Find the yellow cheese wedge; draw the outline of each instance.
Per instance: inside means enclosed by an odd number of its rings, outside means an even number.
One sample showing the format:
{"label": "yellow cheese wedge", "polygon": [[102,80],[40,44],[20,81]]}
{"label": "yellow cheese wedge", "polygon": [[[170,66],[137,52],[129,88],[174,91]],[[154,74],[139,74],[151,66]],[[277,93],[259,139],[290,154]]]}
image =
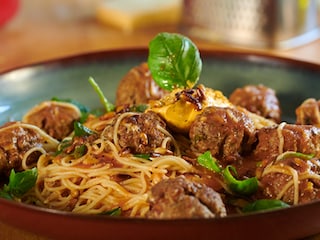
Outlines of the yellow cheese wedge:
{"label": "yellow cheese wedge", "polygon": [[176,94],[182,90],[178,89],[173,90],[170,94],[157,101],[150,102],[150,110],[151,110],[159,114],[166,122],[170,127],[176,131],[181,132],[187,133],[198,115],[202,113],[203,109],[210,106],[225,107],[233,107],[233,106],[221,91],[215,90],[210,88],[206,88],[201,84],[201,88],[205,97],[200,102],[202,109],[197,110],[195,105],[190,102],[186,101],[184,98],[180,99],[176,99]]}
{"label": "yellow cheese wedge", "polygon": [[182,5],[182,0],[114,0],[103,0],[98,3],[96,17],[97,15],[97,19],[104,23],[128,32],[138,29],[149,27],[157,25],[164,25],[175,24],[179,22],[181,17]]}

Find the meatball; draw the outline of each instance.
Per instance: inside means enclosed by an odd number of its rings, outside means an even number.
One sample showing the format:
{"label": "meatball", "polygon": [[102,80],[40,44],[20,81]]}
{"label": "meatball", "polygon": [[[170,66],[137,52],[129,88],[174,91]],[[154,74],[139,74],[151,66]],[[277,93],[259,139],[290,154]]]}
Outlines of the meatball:
{"label": "meatball", "polygon": [[[320,173],[320,161],[314,158],[308,160],[297,157],[290,156],[279,161],[273,165],[268,165],[266,168],[266,174],[262,174],[262,176],[259,180],[260,186],[262,190],[263,198],[270,198],[274,199],[279,198],[289,204],[306,203],[320,198],[320,181],[318,177]],[[293,182],[293,176],[291,172],[292,171],[296,171],[297,173],[298,186],[296,190],[293,184],[287,188],[289,182]],[[291,167],[291,171],[288,171]],[[261,173],[264,173],[263,169]],[[260,167],[264,168],[265,166]]]}
{"label": "meatball", "polygon": [[230,102],[237,106],[243,107],[249,111],[261,116],[279,123],[281,119],[281,113],[279,101],[273,89],[266,87],[262,85],[248,85],[242,88],[238,88],[231,94],[229,98]]}
{"label": "meatball", "polygon": [[[166,127],[165,122],[155,113],[151,111],[147,111],[146,113],[129,113],[130,114],[124,117],[123,118],[122,114],[129,114],[127,113],[123,113],[117,115],[112,123],[106,126],[103,134],[108,140],[114,141],[113,136],[116,126],[117,128],[117,140],[118,144],[121,149],[129,149],[133,153],[150,153],[154,152],[156,148],[163,148],[162,144],[164,139],[168,137],[163,131]],[[172,144],[168,143],[165,150],[170,150]],[[119,117],[121,122],[118,126]]]}
{"label": "meatball", "polygon": [[257,135],[257,141],[258,143],[254,151],[254,158],[258,160],[264,160],[270,162],[274,161],[280,153],[288,151],[292,151],[299,152],[306,154],[313,154],[317,157],[320,157],[320,129],[314,126],[308,125],[298,125],[282,123],[278,126],[274,127],[269,127],[258,130]]}
{"label": "meatball", "polygon": [[308,98],[310,99],[306,99],[296,110],[296,124],[314,125],[318,127],[320,127],[320,102],[313,98]]}
{"label": "meatball", "polygon": [[[0,128],[0,175],[8,176],[12,168],[18,171],[23,170],[22,164],[22,160],[27,152],[33,148],[39,149],[42,148],[47,151],[54,151],[58,145],[58,141],[52,138],[39,128],[35,126],[18,122],[12,122],[8,123]],[[41,154],[41,150],[37,150],[28,156],[27,160],[27,164],[31,164],[35,163],[38,159],[39,155]]]}
{"label": "meatball", "polygon": [[26,113],[22,120],[23,122],[34,125],[42,129],[50,135],[58,140],[61,140],[69,135],[73,131],[73,127],[74,121],[80,119],[81,113],[79,109],[73,104],[65,102],[50,101],[46,101],[36,106]]}
{"label": "meatball", "polygon": [[142,64],[133,68],[123,77],[118,86],[116,94],[116,100],[115,102],[117,106],[122,105],[136,105],[148,103],[149,100],[157,100],[164,96],[167,92],[159,87],[154,81],[148,68],[147,63],[142,63]]}
{"label": "meatball", "polygon": [[178,178],[163,180],[157,184],[151,189],[150,206],[150,210],[147,215],[148,218],[165,218],[169,219],[186,218],[209,218],[222,217],[226,216],[226,209],[221,197],[220,194],[204,184],[192,182],[183,176],[179,176]]}
{"label": "meatball", "polygon": [[191,148],[196,152],[202,153],[209,150],[214,157],[221,157],[226,162],[232,162],[236,160],[240,157],[240,153],[244,152],[250,148],[256,138],[254,137],[255,131],[254,122],[246,115],[242,112],[236,109],[215,107],[208,107],[199,115],[198,115],[191,127],[189,134],[191,141]]}

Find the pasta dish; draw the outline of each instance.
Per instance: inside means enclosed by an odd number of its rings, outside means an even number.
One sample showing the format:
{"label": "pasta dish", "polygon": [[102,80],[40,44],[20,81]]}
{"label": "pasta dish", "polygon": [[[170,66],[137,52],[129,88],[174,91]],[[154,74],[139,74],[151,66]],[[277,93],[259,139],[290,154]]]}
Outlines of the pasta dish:
{"label": "pasta dish", "polygon": [[[98,111],[91,110],[71,99],[49,99],[28,110],[20,121],[9,122],[0,127],[0,172],[3,182],[0,196],[14,200],[42,207],[83,214],[97,214],[114,216],[154,218],[205,218],[224,217],[230,214],[243,214],[247,212],[287,207],[320,199],[320,128],[319,101],[309,98],[296,107],[296,122],[288,123],[281,120],[281,109],[275,90],[263,85],[248,85],[236,89],[227,97],[220,91],[199,84],[195,85],[191,77],[184,83],[166,81],[159,82],[156,74],[163,70],[154,71],[153,60],[132,67],[123,77],[118,86],[114,105],[108,101],[95,81],[90,79],[91,84],[97,92],[105,109]],[[187,74],[198,71],[194,69]]]}

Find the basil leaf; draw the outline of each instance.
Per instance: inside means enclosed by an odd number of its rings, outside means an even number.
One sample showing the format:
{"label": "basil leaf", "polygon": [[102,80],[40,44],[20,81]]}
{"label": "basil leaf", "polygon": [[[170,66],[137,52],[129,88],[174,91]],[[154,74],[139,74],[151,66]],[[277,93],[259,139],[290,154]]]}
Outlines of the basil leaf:
{"label": "basil leaf", "polygon": [[83,145],[76,146],[74,152],[74,156],[76,159],[81,157],[85,155],[87,151],[87,149],[86,145],[83,144]]}
{"label": "basil leaf", "polygon": [[0,198],[4,198],[9,200],[13,200],[13,198],[8,192],[4,190],[0,190]]}
{"label": "basil leaf", "polygon": [[135,157],[144,159],[149,160],[150,160],[150,154],[146,154],[148,153],[144,154],[134,154]]}
{"label": "basil leaf", "polygon": [[232,192],[241,195],[250,195],[254,193],[258,190],[258,181],[256,177],[254,177],[242,180],[237,180],[230,171],[237,175],[236,169],[233,166],[229,165],[226,168],[222,169],[217,163],[217,159],[213,158],[210,151],[206,151],[206,152],[198,156],[197,160],[200,165],[207,168],[208,169],[218,173],[222,174],[224,181]]}
{"label": "basil leaf", "polygon": [[260,199],[248,204],[245,206],[244,206],[242,210],[244,213],[253,212],[265,210],[268,210],[277,209],[290,207],[290,205],[280,200],[274,199]]}
{"label": "basil leaf", "polygon": [[188,38],[180,34],[168,33],[159,33],[149,44],[148,66],[155,82],[162,88],[168,90],[172,90],[176,88],[191,88],[196,84],[199,79],[202,68],[202,63],[199,51],[194,43]]}
{"label": "basil leaf", "polygon": [[67,148],[72,145],[72,140],[70,139],[63,139],[60,143],[57,150],[54,155],[56,156],[60,154]]}
{"label": "basil leaf", "polygon": [[98,116],[102,116],[105,112],[102,108],[96,108],[98,109],[94,109],[89,112],[94,115],[100,117]]}
{"label": "basil leaf", "polygon": [[108,211],[103,212],[98,215],[101,215],[116,216],[120,216],[122,212],[121,208],[119,207],[112,209]]}
{"label": "basil leaf", "polygon": [[15,196],[19,197],[26,193],[28,191],[35,185],[37,178],[37,170],[36,168],[32,168],[32,169],[21,172],[16,173],[14,172],[16,171],[12,170],[9,177],[9,182],[8,186],[11,194]]}
{"label": "basil leaf", "polygon": [[206,152],[198,156],[197,160],[200,165],[206,168],[215,172],[221,172],[221,168],[218,165],[215,158],[213,158],[210,151],[206,151]]}
{"label": "basil leaf", "polygon": [[135,112],[145,112],[147,110],[149,106],[145,104],[141,104],[139,105],[135,105],[130,107],[130,111]]}
{"label": "basil leaf", "polygon": [[74,123],[74,135],[77,136],[87,136],[95,134],[95,132],[90,129],[79,122],[77,121],[75,122]]}
{"label": "basil leaf", "polygon": [[112,103],[111,104],[108,100],[104,95],[100,87],[99,86],[92,77],[89,77],[89,82],[92,86],[98,95],[100,99],[100,101],[103,105],[105,108],[106,112],[110,112],[114,110],[115,108],[115,107]]}
{"label": "basil leaf", "polygon": [[6,185],[4,185],[3,190],[0,191],[0,197],[6,198],[7,199],[11,199],[14,197],[20,197],[32,188],[35,184],[37,179],[38,174],[36,168],[32,168],[32,169],[16,173],[14,169],[11,170],[9,178],[9,183]]}
{"label": "basil leaf", "polygon": [[231,191],[237,194],[244,195],[250,195],[254,193],[258,190],[258,181],[256,177],[249,178],[244,180],[238,180],[234,177],[230,171],[231,169],[235,174],[236,172],[235,167],[228,165],[222,172],[225,181]]}

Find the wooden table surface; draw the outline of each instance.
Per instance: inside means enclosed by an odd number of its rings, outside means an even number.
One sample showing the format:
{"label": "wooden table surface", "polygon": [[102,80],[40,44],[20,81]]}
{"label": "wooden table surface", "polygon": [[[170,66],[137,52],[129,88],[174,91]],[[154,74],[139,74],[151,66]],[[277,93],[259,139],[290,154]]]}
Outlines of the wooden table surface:
{"label": "wooden table surface", "polygon": [[[64,2],[61,0],[48,0],[44,1],[40,0],[21,0],[20,10],[13,20],[0,29],[0,72],[27,64],[55,58],[87,52],[130,47],[147,47],[150,40],[159,32],[163,31],[178,32],[179,28],[175,26],[154,27],[129,33],[120,31],[100,23],[96,19],[86,12],[84,16],[63,17],[48,7],[52,7],[54,2]],[[294,49],[286,50],[258,50],[264,53],[308,61],[320,64],[320,39],[309,44]],[[196,39],[193,39],[199,48],[210,49],[224,49],[226,46],[217,45]],[[249,49],[239,48],[232,48],[237,51],[259,51]]]}
{"label": "wooden table surface", "polygon": [[[56,1],[48,0],[21,0],[20,9],[14,19],[0,29],[0,72],[4,72],[21,66],[51,59],[56,59],[62,57],[95,51],[124,48],[143,47],[147,47],[150,40],[159,32],[165,31],[174,32],[179,32],[178,26],[171,26],[153,27],[148,29],[138,30],[129,33],[118,30],[105,25],[97,21],[88,11],[82,16],[60,17],[52,11],[52,4]],[[193,39],[200,49],[232,49],[236,51],[250,51],[254,52],[258,51],[269,55],[273,55],[306,61],[320,64],[320,40],[315,41],[306,45],[294,49],[284,50],[256,50],[218,45],[196,39]],[[0,222],[0,239],[7,240],[19,239],[21,240],[28,239],[39,240],[44,238],[15,229]]]}

